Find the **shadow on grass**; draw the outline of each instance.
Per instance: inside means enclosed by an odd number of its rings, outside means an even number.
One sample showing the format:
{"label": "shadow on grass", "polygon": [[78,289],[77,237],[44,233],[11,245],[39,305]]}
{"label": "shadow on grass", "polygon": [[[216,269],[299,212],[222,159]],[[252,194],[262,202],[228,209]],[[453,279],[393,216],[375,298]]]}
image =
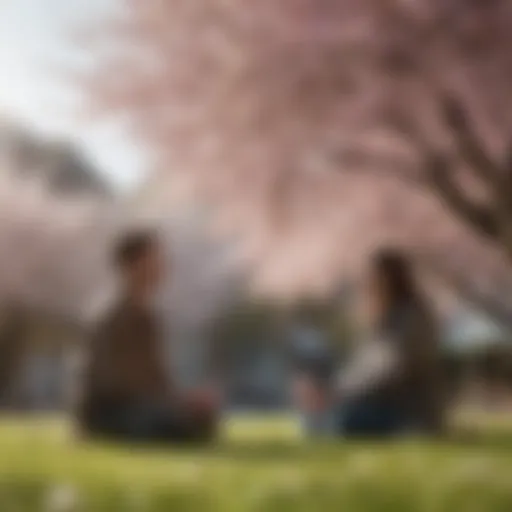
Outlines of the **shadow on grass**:
{"label": "shadow on grass", "polygon": [[480,453],[484,452],[494,455],[512,454],[512,429],[489,433],[475,433],[471,435],[464,434],[444,441],[414,440],[400,440],[388,441],[363,439],[355,440],[313,441],[293,442],[264,440],[252,441],[221,441],[208,445],[112,445],[123,451],[129,448],[132,453],[151,454],[160,457],[186,458],[199,457],[204,460],[215,459],[231,460],[235,462],[273,462],[300,463],[310,460],[343,456],[344,453],[353,453],[359,449],[364,450],[370,449],[376,453],[391,454],[404,447],[415,447],[420,452],[425,453],[432,452],[456,454],[461,451],[468,453],[474,451]]}
{"label": "shadow on grass", "polygon": [[294,444],[277,441],[246,442],[240,441],[235,443],[227,441],[225,442],[216,442],[209,445],[154,444],[137,444],[115,443],[96,445],[99,450],[108,449],[124,453],[128,451],[135,455],[147,455],[161,457],[183,458],[198,457],[204,460],[209,459],[230,459],[240,461],[284,461],[303,460],[318,453],[318,446],[307,443],[299,444]]}

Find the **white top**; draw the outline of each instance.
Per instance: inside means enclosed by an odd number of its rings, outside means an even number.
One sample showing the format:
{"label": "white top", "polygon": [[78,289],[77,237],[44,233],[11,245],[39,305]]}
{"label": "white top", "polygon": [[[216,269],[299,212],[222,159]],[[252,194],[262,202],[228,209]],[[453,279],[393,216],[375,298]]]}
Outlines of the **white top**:
{"label": "white top", "polygon": [[355,356],[342,371],[337,379],[336,387],[343,396],[352,395],[357,395],[369,391],[396,371],[400,362],[398,353],[391,344],[382,339],[377,339],[368,342],[359,350]]}

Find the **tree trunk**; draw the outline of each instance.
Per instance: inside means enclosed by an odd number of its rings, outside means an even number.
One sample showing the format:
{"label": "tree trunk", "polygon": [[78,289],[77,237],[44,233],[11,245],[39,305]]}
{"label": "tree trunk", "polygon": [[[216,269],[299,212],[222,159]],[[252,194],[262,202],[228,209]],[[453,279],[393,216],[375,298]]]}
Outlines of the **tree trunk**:
{"label": "tree trunk", "polygon": [[24,347],[24,339],[25,323],[26,319],[21,311],[15,308],[8,308],[4,315],[4,320],[0,329],[0,407],[8,407],[12,406],[12,395],[13,387],[20,368],[23,357]]}

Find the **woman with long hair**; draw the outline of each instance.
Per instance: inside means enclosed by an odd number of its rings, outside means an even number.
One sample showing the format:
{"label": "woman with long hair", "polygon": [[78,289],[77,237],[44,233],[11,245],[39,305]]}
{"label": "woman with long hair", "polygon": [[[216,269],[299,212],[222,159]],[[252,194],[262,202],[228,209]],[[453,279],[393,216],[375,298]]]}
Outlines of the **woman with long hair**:
{"label": "woman with long hair", "polygon": [[384,249],[374,254],[369,274],[369,286],[366,296],[368,317],[369,339],[358,348],[354,356],[340,373],[337,384],[338,401],[339,405],[336,415],[336,428],[339,434],[352,435],[392,435],[407,431],[435,434],[442,431],[444,420],[443,378],[441,368],[439,338],[434,314],[416,280],[408,257],[400,251],[393,249]]}

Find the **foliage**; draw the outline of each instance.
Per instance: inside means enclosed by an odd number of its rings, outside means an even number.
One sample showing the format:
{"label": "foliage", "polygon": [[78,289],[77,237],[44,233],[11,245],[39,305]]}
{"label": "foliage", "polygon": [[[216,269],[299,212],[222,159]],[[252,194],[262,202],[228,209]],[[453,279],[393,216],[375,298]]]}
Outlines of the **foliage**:
{"label": "foliage", "polygon": [[217,318],[213,323],[212,332],[216,342],[222,344],[226,349],[251,340],[256,342],[266,340],[275,336],[278,323],[280,308],[271,303],[252,301],[248,300],[235,305]]}
{"label": "foliage", "polygon": [[154,151],[158,169],[171,170],[194,193],[216,206],[221,226],[243,237],[247,253],[258,268],[262,287],[292,293],[307,289],[329,289],[341,272],[352,271],[378,243],[402,244],[424,256],[424,260],[459,292],[504,320],[511,313],[505,299],[511,288],[512,227],[510,152],[510,83],[512,5],[506,0],[479,2],[472,0],[286,0],[280,1],[130,0],[123,15],[104,28],[111,45],[102,49],[97,70],[84,81],[98,109],[129,120],[136,135]]}
{"label": "foliage", "polygon": [[296,303],[287,304],[265,300],[254,300],[242,301],[217,319],[213,326],[213,335],[218,343],[226,347],[240,344],[249,340],[272,342],[276,341],[285,347],[291,328],[303,323],[314,326],[324,333],[330,343],[338,348],[346,343],[352,334],[350,321],[346,309],[335,300],[304,299]]}
{"label": "foliage", "polygon": [[0,177],[0,306],[18,305],[65,316],[78,320],[82,320],[101,283],[105,280],[106,260],[106,243],[114,228],[113,218],[102,204],[90,198],[79,199],[57,196],[49,191],[44,183],[34,178],[23,179],[10,172],[4,172]]}

